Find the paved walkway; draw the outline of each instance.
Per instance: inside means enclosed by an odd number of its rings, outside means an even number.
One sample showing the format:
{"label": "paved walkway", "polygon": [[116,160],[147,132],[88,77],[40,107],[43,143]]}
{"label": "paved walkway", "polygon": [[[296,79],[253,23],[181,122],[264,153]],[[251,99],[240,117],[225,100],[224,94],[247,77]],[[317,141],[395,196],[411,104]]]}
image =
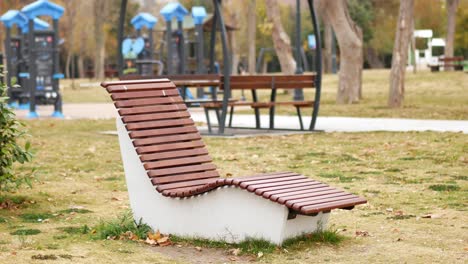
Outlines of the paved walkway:
{"label": "paved walkway", "polygon": [[[460,132],[468,134],[468,121],[446,120],[426,120],[410,119],[388,118],[365,118],[343,117],[318,117],[316,129],[328,132],[358,132],[381,131],[396,131],[400,132],[411,131],[427,131],[450,132]],[[116,112],[114,106],[109,103],[101,103],[99,104],[64,104],[63,108],[66,119],[107,119],[116,117]],[[299,128],[298,118],[295,116],[276,116],[275,121],[276,128],[294,129]],[[234,115],[233,122],[233,126],[244,127],[254,127],[255,120],[253,115],[239,115]],[[190,111],[195,122],[206,122],[204,112],[198,108],[191,108]],[[53,107],[49,106],[39,106],[37,111],[41,118],[49,117],[53,111]],[[268,115],[261,115],[261,121],[262,127],[267,127],[269,123]],[[17,110],[16,113],[19,118],[26,118],[28,110]],[[310,118],[304,117],[305,124],[310,124]],[[214,114],[212,112],[211,121],[216,122]]]}

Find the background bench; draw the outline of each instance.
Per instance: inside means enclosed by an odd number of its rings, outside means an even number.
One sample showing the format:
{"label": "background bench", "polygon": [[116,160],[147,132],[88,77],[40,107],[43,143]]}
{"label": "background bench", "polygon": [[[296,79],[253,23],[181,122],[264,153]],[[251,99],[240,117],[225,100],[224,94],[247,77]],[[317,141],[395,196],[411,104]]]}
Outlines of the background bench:
{"label": "background bench", "polygon": [[443,57],[438,59],[438,64],[428,66],[431,68],[431,72],[436,72],[440,70],[440,66],[444,68],[444,70],[448,68],[453,68],[454,70],[461,71],[463,70],[463,64],[464,58],[460,56],[456,57]]}

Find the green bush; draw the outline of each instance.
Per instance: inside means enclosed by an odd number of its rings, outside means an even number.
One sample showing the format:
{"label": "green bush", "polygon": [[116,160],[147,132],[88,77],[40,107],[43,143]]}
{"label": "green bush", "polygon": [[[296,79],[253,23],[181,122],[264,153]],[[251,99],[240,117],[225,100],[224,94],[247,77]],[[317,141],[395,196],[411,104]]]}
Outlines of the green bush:
{"label": "green bush", "polygon": [[[21,184],[26,183],[30,185],[29,177],[25,175],[17,175],[13,170],[13,164],[17,162],[20,163],[28,162],[32,159],[32,155],[30,151],[30,145],[28,141],[23,148],[18,142],[18,140],[26,135],[23,124],[16,120],[14,112],[8,107],[8,97],[6,97],[6,92],[7,88],[6,85],[0,82],[0,191],[9,190],[13,188],[18,188]],[[0,69],[0,78],[3,76],[1,67]]]}

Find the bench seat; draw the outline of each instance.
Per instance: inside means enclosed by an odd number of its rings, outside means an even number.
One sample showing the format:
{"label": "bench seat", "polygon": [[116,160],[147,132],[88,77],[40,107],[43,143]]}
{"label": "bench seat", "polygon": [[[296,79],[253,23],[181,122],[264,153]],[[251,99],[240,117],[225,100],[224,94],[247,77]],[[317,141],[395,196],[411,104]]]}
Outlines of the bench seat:
{"label": "bench seat", "polygon": [[[356,205],[366,203],[366,199],[293,172],[268,173],[251,177],[221,178],[186,107],[177,92],[175,85],[166,79],[150,80],[110,82],[101,84],[110,94],[119,113],[117,120],[118,132],[131,206],[137,221],[141,219],[152,227],[161,231],[187,236],[200,236],[205,238],[216,239],[227,231],[238,236],[226,240],[238,242],[249,237],[263,238],[280,245],[285,239],[321,228],[318,224],[325,224],[331,209],[351,209]],[[218,215],[219,219],[210,220],[210,214],[202,214],[202,210],[213,211],[222,210]],[[200,222],[211,222],[211,230],[197,230],[203,227],[196,225]],[[266,227],[264,221],[273,221],[278,231],[273,231]],[[252,218],[252,213],[258,211],[257,218]],[[193,221],[184,223],[189,216]],[[246,202],[237,204],[238,199]],[[218,208],[224,203],[226,208]]]}

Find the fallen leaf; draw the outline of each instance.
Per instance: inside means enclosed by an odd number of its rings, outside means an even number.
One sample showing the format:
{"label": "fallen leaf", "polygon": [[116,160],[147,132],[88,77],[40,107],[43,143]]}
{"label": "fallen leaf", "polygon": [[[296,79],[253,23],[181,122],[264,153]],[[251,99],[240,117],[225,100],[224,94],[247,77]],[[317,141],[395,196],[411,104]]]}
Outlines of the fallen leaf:
{"label": "fallen leaf", "polygon": [[170,245],[172,244],[171,241],[170,241],[168,236],[164,237],[163,237],[157,240],[157,242],[161,247]]}
{"label": "fallen leaf", "polygon": [[110,199],[113,201],[122,201],[122,199],[121,198],[113,197]]}
{"label": "fallen leaf", "polygon": [[148,232],[147,235],[149,239],[157,241],[157,240],[161,239],[161,235],[159,231],[158,231],[154,233]]}
{"label": "fallen leaf", "polygon": [[198,251],[202,251],[202,248],[197,246],[197,247],[194,248]]}
{"label": "fallen leaf", "polygon": [[235,248],[237,249],[231,249],[229,252],[233,255],[237,256],[241,253],[241,249],[239,248]]}
{"label": "fallen leaf", "polygon": [[364,237],[368,237],[370,236],[368,232],[366,231],[356,231],[355,234],[357,236]]}
{"label": "fallen leaf", "polygon": [[237,261],[238,259],[235,257],[229,257],[229,260],[233,262]]}
{"label": "fallen leaf", "polygon": [[441,218],[441,216],[436,214],[429,214],[431,213],[423,215],[422,214],[421,218],[430,218],[432,219]]}
{"label": "fallen leaf", "polygon": [[148,237],[145,241],[145,243],[150,245],[154,246],[158,244],[156,241],[149,238]]}
{"label": "fallen leaf", "polygon": [[262,258],[264,254],[262,253],[264,252],[258,252],[257,257],[258,258]]}
{"label": "fallen leaf", "polygon": [[387,208],[386,211],[389,212],[393,212],[393,208]]}

